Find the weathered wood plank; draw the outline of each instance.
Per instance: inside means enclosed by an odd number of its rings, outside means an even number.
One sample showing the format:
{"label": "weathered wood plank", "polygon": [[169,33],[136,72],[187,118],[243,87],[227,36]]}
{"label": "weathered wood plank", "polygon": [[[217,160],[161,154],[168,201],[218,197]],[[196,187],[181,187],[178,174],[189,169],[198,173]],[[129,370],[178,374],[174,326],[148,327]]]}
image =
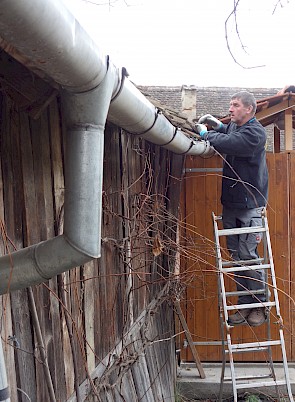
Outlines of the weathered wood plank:
{"label": "weathered wood plank", "polygon": [[[26,245],[30,245],[38,243],[40,240],[40,235],[38,229],[38,217],[36,213],[37,207],[35,179],[34,176],[34,162],[32,141],[28,116],[23,113],[20,116],[22,133],[21,137],[22,165],[23,181],[27,184],[24,188],[24,205],[26,216],[26,226],[25,230],[26,236]],[[46,392],[46,383],[44,379],[43,366],[38,362],[41,360],[40,355],[39,344],[36,338],[35,340],[37,361],[35,365],[39,368],[36,371],[37,391],[40,396],[44,398],[48,398],[48,394]],[[37,297],[35,293],[35,298]],[[30,304],[29,307],[31,311]],[[32,328],[33,332],[34,328]]]}
{"label": "weathered wood plank", "polygon": [[[0,311],[2,323],[1,328],[1,335],[3,342],[3,350],[9,387],[10,389],[10,396],[11,400],[17,400],[17,391],[16,378],[15,365],[14,350],[9,341],[13,334],[10,296],[8,293],[0,297]],[[9,239],[7,236],[6,226],[4,218],[4,187],[2,179],[2,156],[0,153],[0,214],[1,232],[0,251],[1,255],[5,255],[10,247]],[[5,100],[1,92],[0,94],[0,108],[2,116],[5,116]],[[6,124],[5,119],[2,119],[0,129],[2,134]]]}
{"label": "weathered wood plank", "polygon": [[[30,232],[34,234],[32,238],[28,238],[29,244],[33,244],[53,236],[53,229],[52,220],[47,218],[50,213],[52,217],[52,194],[50,198],[51,202],[45,199],[49,191],[44,189],[48,186],[51,194],[51,179],[50,172],[46,166],[50,165],[48,133],[48,123],[47,114],[42,113],[40,118],[31,122],[31,139],[30,143],[32,148],[30,154],[26,155],[28,159],[32,158],[33,171],[26,174],[33,179],[35,200],[28,207],[29,212],[27,226]],[[42,330],[46,355],[49,356],[48,362],[50,365],[50,360],[53,354],[48,348],[48,344],[52,341],[51,326],[47,321],[48,314],[47,309],[50,307],[48,290],[41,285],[34,288],[34,300],[36,305],[38,317]],[[48,393],[48,388],[45,380],[43,363],[41,364],[38,362],[43,360],[40,355],[38,342],[36,339],[36,351],[39,359],[36,363],[36,374],[38,385],[39,398],[49,398]],[[42,222],[42,224],[31,226],[31,216],[35,216],[36,222]],[[46,182],[49,174],[49,183]],[[49,203],[47,213],[47,201]]]}
{"label": "weathered wood plank", "polygon": [[84,314],[86,345],[86,350],[87,366],[90,373],[95,369],[95,345],[94,320],[95,313],[94,306],[94,300],[95,294],[93,284],[93,280],[95,271],[94,262],[90,262],[84,266],[83,272],[84,288],[84,302],[83,306]]}
{"label": "weathered wood plank", "polygon": [[[59,236],[63,231],[63,215],[64,189],[63,164],[63,155],[62,151],[63,147],[59,110],[56,98],[50,105],[48,109],[48,113],[50,136],[49,135],[50,147],[50,157],[52,168],[50,172],[52,175],[53,206],[54,210],[53,212],[54,234]],[[67,394],[66,385],[65,370],[64,359],[60,358],[64,355],[62,336],[62,316],[60,304],[60,300],[58,297],[58,278],[53,278],[49,283],[50,292],[49,296],[50,298],[49,302],[50,308],[49,312],[52,326],[53,346],[52,360],[50,365],[55,386],[56,399],[61,401],[66,399]]]}
{"label": "weathered wood plank", "polygon": [[[20,143],[19,139],[20,133],[20,120],[17,111],[13,108],[11,104],[6,103],[6,107],[5,118],[7,126],[2,135],[2,139],[3,183],[5,190],[4,194],[5,212],[5,219],[7,226],[9,235],[13,240],[15,248],[19,249],[23,248],[23,243],[22,232],[23,192],[20,161]],[[15,338],[20,346],[16,351],[16,358],[18,370],[19,388],[26,392],[30,397],[33,402],[37,401],[35,371],[34,369],[35,363],[33,355],[33,342],[30,324],[27,295],[25,290],[16,291],[11,294],[11,302],[14,332]],[[21,396],[21,400],[24,401],[25,397]]]}

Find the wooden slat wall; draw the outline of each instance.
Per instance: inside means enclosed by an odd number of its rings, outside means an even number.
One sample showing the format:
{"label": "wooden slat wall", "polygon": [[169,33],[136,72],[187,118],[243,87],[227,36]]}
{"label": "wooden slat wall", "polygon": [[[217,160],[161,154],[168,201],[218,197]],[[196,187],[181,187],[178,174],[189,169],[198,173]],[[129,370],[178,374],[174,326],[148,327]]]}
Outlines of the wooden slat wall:
{"label": "wooden slat wall", "polygon": [[[185,303],[187,319],[195,342],[204,342],[220,340],[218,313],[217,284],[216,274],[213,269],[215,262],[213,246],[213,227],[211,217],[212,210],[217,215],[221,213],[222,207],[220,202],[221,180],[221,173],[207,171],[213,168],[222,167],[221,157],[215,156],[207,160],[197,157],[187,159],[182,212],[186,219],[186,230],[187,244],[190,244],[193,251],[191,259],[183,259],[182,266],[182,272],[193,271],[193,278],[187,289],[187,298]],[[294,189],[294,153],[271,154],[266,155],[269,171],[269,195],[268,218],[278,286],[279,290],[281,311],[285,326],[284,332],[288,359],[294,362],[295,358],[292,333],[294,329],[294,279],[291,268],[294,257]],[[234,329],[232,333],[233,341],[240,339],[255,340],[256,335],[261,338],[266,336],[266,330],[263,326],[255,329],[242,326]],[[196,347],[202,361],[221,361],[221,349],[217,346],[199,346]],[[257,355],[251,357],[242,354],[237,357],[241,360],[258,360],[262,357]],[[188,349],[183,355],[183,359],[189,361],[193,359]],[[282,357],[278,348],[274,354],[274,359],[280,361]],[[276,332],[276,317],[272,316],[272,332]],[[203,172],[189,172],[189,169],[203,168]]]}
{"label": "wooden slat wall", "polygon": [[[105,140],[101,258],[74,269],[33,288],[33,292],[52,381],[57,402],[75,401],[75,389],[79,389],[82,399],[97,400],[120,401],[124,400],[153,402],[174,400],[175,374],[176,376],[172,296],[168,291],[163,299],[157,299],[175,268],[176,232],[183,159],[121,131],[116,127],[108,125]],[[19,112],[8,98],[0,94],[2,115],[1,126],[0,202],[2,236],[1,249],[2,255],[63,233],[64,165],[65,127],[58,99],[54,99],[38,120],[32,120],[25,112]],[[28,401],[26,394],[33,402],[50,401],[39,344],[31,320],[32,307],[26,288],[1,297],[2,336],[12,401]],[[130,343],[121,353],[117,361],[113,359],[115,345],[121,345],[130,327],[143,313],[147,317],[135,325]],[[86,380],[97,367],[105,374],[92,382]],[[153,251],[156,235],[162,247],[158,256]],[[144,312],[150,304],[154,305],[151,311]]]}
{"label": "wooden slat wall", "polygon": [[[290,182],[290,235],[290,290],[290,315],[291,319],[289,325],[290,333],[291,335],[295,333],[295,318],[294,320],[295,312],[295,274],[294,270],[295,262],[295,190],[295,155],[293,151],[289,154],[290,156],[289,169],[290,174],[289,178]],[[291,338],[291,357],[294,362],[295,359],[295,339],[294,334]]]}

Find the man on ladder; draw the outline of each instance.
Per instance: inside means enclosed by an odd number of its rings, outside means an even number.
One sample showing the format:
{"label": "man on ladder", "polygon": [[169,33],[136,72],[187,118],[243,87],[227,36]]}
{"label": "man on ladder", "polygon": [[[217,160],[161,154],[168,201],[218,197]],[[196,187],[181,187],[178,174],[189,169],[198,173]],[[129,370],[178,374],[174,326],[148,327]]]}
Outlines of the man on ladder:
{"label": "man on ladder", "polygon": [[[262,210],[267,205],[268,189],[268,171],[266,161],[266,132],[264,128],[255,118],[256,106],[256,101],[253,95],[245,90],[232,95],[230,103],[229,112],[231,120],[229,124],[225,125],[213,116],[208,114],[201,117],[194,128],[202,138],[209,141],[216,151],[226,155],[223,169],[222,190],[221,201],[223,205],[222,221],[224,229],[258,226],[262,226]],[[249,294],[239,296],[238,305],[255,303],[259,301],[264,302],[266,298],[265,292],[251,296],[251,291],[265,288],[265,270],[239,271],[235,275],[238,290],[249,290]],[[258,233],[227,235],[227,248],[234,260],[250,260],[258,258],[257,248],[262,236]],[[247,323],[252,326],[260,326],[266,319],[265,307],[237,309],[235,314],[228,317],[228,325],[237,325]],[[207,131],[206,124],[212,127],[213,131]]]}

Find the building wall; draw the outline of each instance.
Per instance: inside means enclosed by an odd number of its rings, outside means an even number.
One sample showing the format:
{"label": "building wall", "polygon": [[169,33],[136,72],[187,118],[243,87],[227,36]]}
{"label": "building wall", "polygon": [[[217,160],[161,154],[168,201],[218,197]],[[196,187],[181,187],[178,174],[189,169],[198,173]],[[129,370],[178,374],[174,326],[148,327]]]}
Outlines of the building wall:
{"label": "building wall", "polygon": [[[175,283],[169,278],[175,266],[176,219],[178,209],[183,158],[124,133],[117,127],[108,124],[105,137],[102,233],[102,253],[101,258],[71,270],[42,284],[1,296],[1,331],[12,401],[28,401],[37,402],[50,400],[48,389],[51,382],[57,402],[76,401],[76,392],[80,393],[80,400],[125,401],[174,401],[175,375],[175,360],[173,306],[172,289]],[[64,176],[65,132],[64,123],[58,98],[54,99],[36,121],[26,113],[19,110],[12,100],[2,93],[0,99],[2,116],[0,129],[1,143],[0,207],[1,211],[1,251],[3,255],[53,237],[63,232],[63,208],[66,180]],[[36,335],[39,324],[47,360],[42,358],[40,340]],[[49,365],[49,377],[44,368]]]}

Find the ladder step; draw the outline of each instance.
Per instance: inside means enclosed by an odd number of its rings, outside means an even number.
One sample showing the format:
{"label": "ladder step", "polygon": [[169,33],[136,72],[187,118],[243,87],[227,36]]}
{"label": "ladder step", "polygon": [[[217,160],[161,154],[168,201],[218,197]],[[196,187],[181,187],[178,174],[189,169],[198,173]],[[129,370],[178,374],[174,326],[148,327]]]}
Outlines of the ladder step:
{"label": "ladder step", "polygon": [[259,290],[243,291],[239,291],[225,292],[225,295],[226,297],[237,296],[251,295],[264,294],[266,293],[265,289],[261,289]]}
{"label": "ladder step", "polygon": [[217,230],[218,237],[219,236],[224,236],[242,234],[255,233],[259,233],[266,232],[266,228],[262,226],[255,226],[251,227],[235,228],[227,229],[223,229]]}
{"label": "ladder step", "polygon": [[252,349],[250,348],[259,347],[257,348],[263,347],[279,345],[281,344],[281,341],[279,340],[274,340],[272,341],[268,341],[254,342],[248,343],[232,344],[229,348],[230,350],[231,348],[233,352],[237,351],[240,349],[247,348]]}
{"label": "ladder step", "polygon": [[249,308],[255,308],[268,307],[275,306],[276,304],[274,301],[272,302],[262,302],[246,304],[236,305],[226,306],[226,310],[228,311],[235,310],[239,310]]}
{"label": "ladder step", "polygon": [[222,262],[222,266],[224,267],[228,266],[232,266],[234,264],[241,266],[246,265],[246,266],[250,264],[256,263],[258,264],[263,262],[264,260],[264,258],[255,258],[257,259],[243,260],[233,260],[227,261],[229,260],[223,260]]}
{"label": "ladder step", "polygon": [[[268,373],[270,374],[264,374],[255,376],[253,375],[248,375],[235,377],[236,382],[237,381],[241,381],[255,379],[269,378],[273,378],[272,374]],[[224,381],[232,381],[232,377],[224,377]]]}
{"label": "ladder step", "polygon": [[227,268],[220,268],[220,271],[224,273],[234,272],[245,271],[251,271],[256,270],[267,269],[271,268],[271,265],[269,264],[260,264],[258,265],[239,266],[238,266]]}
{"label": "ladder step", "polygon": [[[268,349],[268,347],[258,347],[256,348],[241,348],[237,350],[232,350],[231,354],[232,353],[241,353],[258,352],[267,351]],[[225,350],[225,353],[229,353],[229,350]]]}
{"label": "ladder step", "polygon": [[253,388],[265,387],[272,386],[277,386],[286,385],[286,381],[282,380],[278,380],[280,381],[276,381],[258,382],[246,383],[240,384],[236,384],[236,388],[238,389]]}

